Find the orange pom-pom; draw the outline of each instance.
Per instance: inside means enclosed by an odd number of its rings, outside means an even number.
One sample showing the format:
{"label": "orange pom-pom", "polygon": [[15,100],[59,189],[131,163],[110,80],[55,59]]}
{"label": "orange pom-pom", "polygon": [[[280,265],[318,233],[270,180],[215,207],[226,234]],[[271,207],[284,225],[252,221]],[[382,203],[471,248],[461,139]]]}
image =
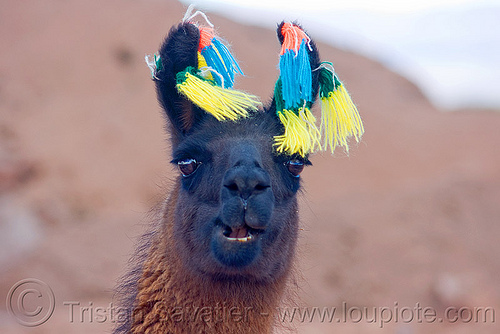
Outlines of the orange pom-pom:
{"label": "orange pom-pom", "polygon": [[200,51],[204,48],[211,45],[212,44],[212,40],[214,37],[214,31],[213,29],[209,27],[205,27],[201,26],[200,28],[199,26],[200,36],[199,47],[198,51]]}
{"label": "orange pom-pom", "polygon": [[305,38],[307,45],[310,41],[310,37],[299,27],[289,22],[287,22],[282,25],[281,32],[283,36],[283,41],[281,50],[280,55],[284,54],[286,50],[293,50],[297,53],[302,42]]}

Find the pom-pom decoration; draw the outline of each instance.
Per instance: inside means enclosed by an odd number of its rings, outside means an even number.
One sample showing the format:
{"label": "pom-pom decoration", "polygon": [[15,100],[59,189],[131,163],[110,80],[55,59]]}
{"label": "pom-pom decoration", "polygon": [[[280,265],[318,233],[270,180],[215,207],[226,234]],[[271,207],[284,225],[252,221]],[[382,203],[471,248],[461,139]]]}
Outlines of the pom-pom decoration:
{"label": "pom-pom decoration", "polygon": [[[233,87],[235,74],[244,75],[236,60],[230,52],[228,48],[223,42],[215,33],[214,26],[203,12],[199,11],[194,12],[194,5],[190,5],[182,21],[195,24],[197,27],[200,35],[198,49],[198,68],[201,69],[208,67],[220,75],[211,78],[222,88],[229,88]],[[205,20],[208,26],[200,25],[193,23],[192,21],[196,15],[202,16]]]}
{"label": "pom-pom decoration", "polygon": [[[305,156],[316,151],[329,149],[333,153],[337,146],[343,147],[349,153],[348,141],[351,136],[358,142],[365,131],[357,109],[347,91],[335,72],[332,63],[324,62],[318,65],[317,55],[310,37],[298,25],[284,21],[279,28],[279,38],[282,44],[279,61],[280,76],[275,85],[274,94],[277,118],[283,126],[283,133],[274,136],[274,149],[280,154]],[[199,30],[199,38],[197,49],[197,61],[176,74],[176,88],[178,92],[219,121],[232,120],[249,117],[251,112],[261,109],[262,104],[256,96],[232,89],[236,74],[244,75],[242,70],[228,48],[215,33],[213,26],[204,13],[197,11],[192,15],[194,8],[191,4],[182,23],[191,24]],[[162,61],[159,55],[147,55],[145,59],[154,80],[159,80],[158,75],[162,70]],[[316,119],[311,110],[317,93],[319,93],[321,109],[321,122],[319,128],[316,124]],[[208,26],[191,22],[196,15],[202,15]]]}
{"label": "pom-pom decoration", "polygon": [[281,27],[281,33],[283,37],[279,63],[280,77],[275,87],[274,98],[275,96],[277,115],[284,127],[284,134],[274,137],[277,152],[291,155],[296,154],[304,156],[314,151],[317,147],[321,147],[320,138],[320,132],[315,124],[316,120],[310,109],[313,103],[312,88],[312,73],[309,54],[311,40],[301,28],[291,23],[286,22]]}
{"label": "pom-pom decoration", "polygon": [[158,54],[147,54],[145,57],[145,61],[151,72],[151,78],[154,79],[158,80],[157,76],[156,75],[162,68],[160,57]]}
{"label": "pom-pom decoration", "polygon": [[213,28],[200,26],[199,28],[200,34],[199,52],[204,59],[207,66],[212,68],[222,76],[223,83],[218,76],[215,79],[218,85],[224,88],[231,88],[234,84],[234,78],[235,72],[243,76],[243,72],[237,62],[228,49],[214,33]]}
{"label": "pom-pom decoration", "polygon": [[310,49],[310,39],[301,29],[301,28],[290,23],[284,23],[281,30],[283,37],[283,42],[280,54],[280,60],[279,65],[283,88],[283,99],[285,102],[285,109],[298,108],[302,101],[312,101],[312,76],[309,55],[307,49]]}
{"label": "pom-pom decoration", "polygon": [[184,95],[192,102],[220,121],[228,119],[234,120],[247,117],[250,110],[258,110],[261,104],[257,97],[236,90],[223,88],[217,85],[215,81],[207,79],[200,74],[200,71],[192,67],[188,67],[183,71],[179,72],[176,77],[177,81],[176,87],[178,91]]}
{"label": "pom-pom decoration", "polygon": [[274,137],[274,145],[277,151],[281,153],[285,153],[290,155],[297,154],[304,156],[321,146],[320,141],[320,132],[315,124],[316,120],[310,109],[312,105],[312,102],[305,101],[303,105],[299,107],[286,109],[286,101],[282,98],[283,94],[282,80],[280,78],[275,85],[275,97],[277,114],[280,121],[284,127],[284,134]]}
{"label": "pom-pom decoration", "polygon": [[[276,83],[274,95],[277,115],[284,128],[284,133],[274,137],[274,145],[277,152],[292,155],[296,154],[304,156],[317,150],[325,150],[329,147],[332,154],[337,146],[341,146],[348,152],[348,139],[352,136],[359,142],[364,130],[359,114],[347,91],[334,72],[332,64],[327,62],[323,63],[317,68],[312,70],[309,51],[312,51],[311,40],[299,26],[289,22],[281,24],[282,46],[279,63],[280,77]],[[319,93],[321,101],[321,124],[319,130],[316,124],[316,120],[310,109],[314,101],[312,82],[312,71],[318,71]]]}
{"label": "pom-pom decoration", "polygon": [[[191,4],[182,22],[192,24],[199,30],[199,40],[196,66],[189,66],[176,74],[176,87],[178,92],[183,95],[193,103],[220,121],[229,120],[235,121],[239,119],[248,117],[250,112],[258,110],[262,105],[257,97],[240,91],[231,89],[234,83],[235,74],[243,75],[241,68],[226,46],[215,34],[213,26],[204,13],[198,11],[192,14],[194,8]],[[162,63],[159,55],[146,55],[145,60],[151,71],[152,79],[160,80],[157,75],[162,69]],[[196,24],[190,21],[197,15],[204,16],[208,26]]]}
{"label": "pom-pom decoration", "polygon": [[364,127],[357,109],[347,91],[334,72],[332,64],[328,62],[323,62],[319,69],[320,98],[321,110],[321,131],[324,139],[323,148],[326,150],[329,146],[332,153],[338,145],[342,146],[347,153],[349,150],[348,141],[349,137],[354,137],[358,143],[364,132]]}

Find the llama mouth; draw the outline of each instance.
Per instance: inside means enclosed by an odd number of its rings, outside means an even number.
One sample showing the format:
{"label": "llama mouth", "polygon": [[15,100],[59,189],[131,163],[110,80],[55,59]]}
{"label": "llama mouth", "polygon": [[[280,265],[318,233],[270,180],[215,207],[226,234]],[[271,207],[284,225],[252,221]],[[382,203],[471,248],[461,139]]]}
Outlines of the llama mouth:
{"label": "llama mouth", "polygon": [[257,259],[261,251],[260,231],[254,229],[245,224],[235,226],[231,227],[228,225],[221,223],[216,229],[217,232],[213,234],[211,242],[211,253],[216,263],[220,264],[219,270],[232,275],[238,273]]}
{"label": "llama mouth", "polygon": [[253,234],[250,227],[246,226],[236,228],[232,228],[228,226],[225,226],[223,233],[223,234],[226,238],[228,241],[245,242],[251,241],[253,238]]}

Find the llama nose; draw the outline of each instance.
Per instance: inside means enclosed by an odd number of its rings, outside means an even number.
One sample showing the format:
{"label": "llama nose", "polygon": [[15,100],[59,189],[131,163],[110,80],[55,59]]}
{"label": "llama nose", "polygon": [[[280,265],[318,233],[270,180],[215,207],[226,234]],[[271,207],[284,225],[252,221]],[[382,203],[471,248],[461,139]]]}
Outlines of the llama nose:
{"label": "llama nose", "polygon": [[239,196],[241,199],[243,204],[246,208],[249,197],[266,191],[270,186],[270,178],[268,173],[261,168],[254,165],[253,167],[242,165],[238,165],[227,172],[224,178],[223,184],[232,196]]}
{"label": "llama nose", "polygon": [[256,166],[253,167],[240,165],[229,170],[225,175],[221,195],[222,203],[221,218],[223,223],[232,231],[237,231],[242,228],[246,231],[247,226],[255,230],[264,230],[269,224],[274,205],[274,196],[270,184],[270,178],[268,173],[261,168]]}

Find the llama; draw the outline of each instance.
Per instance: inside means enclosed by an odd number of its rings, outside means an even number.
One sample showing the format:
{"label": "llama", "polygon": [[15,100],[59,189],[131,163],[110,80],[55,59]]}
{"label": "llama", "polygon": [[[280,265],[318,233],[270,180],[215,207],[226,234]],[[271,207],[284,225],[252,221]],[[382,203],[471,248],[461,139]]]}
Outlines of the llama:
{"label": "llama", "polygon": [[[255,97],[232,89],[234,74],[242,73],[234,58],[216,36],[212,28],[193,23],[191,16],[171,29],[156,56],[147,58],[156,87],[159,101],[167,116],[172,147],[172,163],[178,167],[179,174],[167,199],[162,207],[161,218],[143,240],[136,262],[137,268],[131,271],[118,291],[123,300],[123,305],[132,311],[113,333],[270,333],[275,324],[275,312],[293,278],[292,270],[299,227],[297,195],[301,185],[300,173],[309,162],[308,157],[315,149],[343,145],[347,137],[353,135],[358,139],[363,130],[356,110],[329,63],[321,63],[315,44],[298,24],[283,22],[278,26],[278,37],[283,46],[280,61],[281,76],[276,85],[272,101],[265,107]],[[319,130],[309,109],[319,94],[322,100],[322,125]]]}

